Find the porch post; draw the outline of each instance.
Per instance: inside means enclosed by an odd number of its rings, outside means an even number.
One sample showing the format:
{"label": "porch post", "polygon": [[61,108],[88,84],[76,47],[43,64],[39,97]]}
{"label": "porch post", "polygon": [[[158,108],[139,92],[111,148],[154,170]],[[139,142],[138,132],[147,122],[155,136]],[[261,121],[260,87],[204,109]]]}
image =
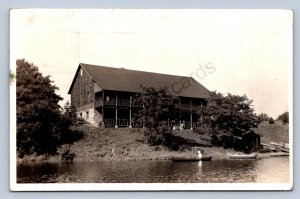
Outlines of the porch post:
{"label": "porch post", "polygon": [[167,121],[167,126],[170,127],[169,117]]}
{"label": "porch post", "polygon": [[[202,124],[203,116],[201,112],[200,119],[200,120]],[[201,110],[202,108],[202,100],[201,98],[200,104]]]}
{"label": "porch post", "polygon": [[190,129],[193,130],[193,124],[192,111],[192,98],[190,101]]}
{"label": "porch post", "polygon": [[118,95],[116,92],[116,102],[115,107],[116,105],[115,112],[115,128],[118,128],[118,114],[117,116],[118,112],[118,108],[117,110],[118,102]]}
{"label": "porch post", "polygon": [[[144,130],[145,126],[145,123],[143,121],[142,123],[142,127]],[[144,104],[143,105],[143,109],[145,109]]]}
{"label": "porch post", "polygon": [[132,122],[131,124],[132,120],[132,116],[131,107],[132,96],[130,94],[130,99],[129,103],[130,101],[129,108],[129,128],[132,128]]}
{"label": "porch post", "polygon": [[104,90],[102,90],[102,123],[103,127],[105,127],[104,118],[104,101],[105,103],[104,96]]}
{"label": "porch post", "polygon": [[[179,117],[179,121],[180,119],[179,124],[179,130],[183,130],[180,128],[182,127],[181,116],[181,112],[180,110]],[[179,98],[179,102],[181,106],[181,100]]]}

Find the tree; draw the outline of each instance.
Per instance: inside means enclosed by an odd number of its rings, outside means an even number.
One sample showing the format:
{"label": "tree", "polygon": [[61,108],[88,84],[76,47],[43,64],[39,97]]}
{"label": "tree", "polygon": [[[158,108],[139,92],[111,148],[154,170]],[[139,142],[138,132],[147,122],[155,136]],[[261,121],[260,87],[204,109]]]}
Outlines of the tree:
{"label": "tree", "polygon": [[271,117],[270,116],[269,123],[270,124],[275,124],[275,122],[273,118]]}
{"label": "tree", "polygon": [[69,127],[62,120],[61,108],[58,104],[58,102],[63,99],[55,93],[58,89],[50,79],[50,76],[43,76],[35,65],[22,59],[16,61],[17,68],[16,77],[17,95],[16,93],[17,101],[17,148],[18,152],[21,156],[34,153],[41,154],[50,153],[52,154],[56,152],[56,148],[60,143],[60,139],[62,131]]}
{"label": "tree", "polygon": [[289,112],[285,112],[283,113],[277,117],[277,120],[281,120],[283,123],[284,124],[290,123],[289,122]]}
{"label": "tree", "polygon": [[260,122],[267,121],[269,121],[270,117],[265,113],[260,113],[262,114],[258,115],[258,118]]}
{"label": "tree", "polygon": [[217,139],[221,139],[221,143],[227,139],[231,138],[230,139],[234,136],[241,136],[249,131],[253,128],[258,126],[259,121],[252,107],[252,100],[249,100],[245,95],[243,96],[233,95],[229,93],[225,96],[222,94],[215,91],[210,94],[207,102],[207,106],[202,107],[198,113],[202,116],[202,124],[210,127],[210,131],[214,137],[220,137]]}
{"label": "tree", "polygon": [[163,137],[163,133],[168,129],[167,124],[168,120],[171,120],[179,116],[180,108],[179,101],[178,97],[175,97],[167,94],[167,88],[161,88],[147,87],[141,86],[143,90],[143,93],[137,95],[136,100],[144,106],[135,116],[137,120],[144,124],[147,129],[148,141],[151,147],[153,145],[158,145],[162,143]]}
{"label": "tree", "polygon": [[70,105],[70,103],[71,102],[67,101],[64,106],[63,111],[63,116],[69,120],[70,120],[71,123],[75,123],[76,121],[76,111],[74,107]]}

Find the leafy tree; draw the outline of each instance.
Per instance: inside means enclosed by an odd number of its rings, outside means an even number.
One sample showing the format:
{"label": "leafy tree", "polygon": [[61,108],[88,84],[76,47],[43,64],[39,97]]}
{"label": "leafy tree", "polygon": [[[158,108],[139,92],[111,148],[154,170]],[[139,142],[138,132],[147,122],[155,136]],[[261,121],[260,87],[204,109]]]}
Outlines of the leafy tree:
{"label": "leafy tree", "polygon": [[70,123],[62,118],[61,108],[58,104],[58,102],[63,99],[55,93],[58,88],[54,85],[49,76],[43,76],[35,65],[22,59],[16,61],[17,68],[16,77],[17,95],[16,93],[17,101],[17,149],[20,156],[27,154],[37,153],[38,154],[43,154],[47,153],[52,154],[56,152],[56,147],[60,144],[62,132],[66,132],[70,124]]}
{"label": "leafy tree", "polygon": [[270,117],[265,113],[260,113],[262,114],[258,115],[258,118],[260,122],[267,121],[269,121]]}
{"label": "leafy tree", "polygon": [[254,127],[257,127],[259,122],[257,117],[252,106],[252,100],[249,100],[245,95],[243,96],[233,95],[229,93],[225,96],[223,94],[215,92],[211,92],[210,96],[207,102],[207,106],[202,107],[198,113],[202,115],[202,123],[210,127],[210,131],[215,139],[216,138],[218,142],[223,142],[229,139],[233,139],[233,136],[241,136],[245,133],[249,131]]}
{"label": "leafy tree", "polygon": [[270,124],[275,124],[275,122],[273,118],[271,117],[270,116],[269,123]]}
{"label": "leafy tree", "polygon": [[70,105],[69,101],[67,101],[64,106],[63,111],[61,115],[61,119],[59,123],[58,122],[58,126],[60,126],[60,137],[59,144],[70,144],[82,138],[83,134],[78,128],[77,119],[75,111],[75,108]]}
{"label": "leafy tree", "polygon": [[64,106],[63,110],[63,114],[66,118],[70,120],[72,124],[76,122],[76,111],[74,107],[70,105],[70,103],[71,102],[67,101]]}
{"label": "leafy tree", "polygon": [[162,143],[163,139],[163,133],[168,129],[167,125],[168,120],[171,120],[179,117],[180,109],[179,98],[172,96],[167,94],[167,88],[161,88],[147,87],[141,86],[143,89],[143,93],[137,95],[136,100],[144,106],[135,116],[138,121],[144,124],[147,129],[148,141],[151,147],[153,145],[158,145]]}
{"label": "leafy tree", "polygon": [[282,114],[278,116],[277,120],[281,120],[283,123],[284,124],[290,123],[289,122],[289,112],[286,112],[282,113]]}

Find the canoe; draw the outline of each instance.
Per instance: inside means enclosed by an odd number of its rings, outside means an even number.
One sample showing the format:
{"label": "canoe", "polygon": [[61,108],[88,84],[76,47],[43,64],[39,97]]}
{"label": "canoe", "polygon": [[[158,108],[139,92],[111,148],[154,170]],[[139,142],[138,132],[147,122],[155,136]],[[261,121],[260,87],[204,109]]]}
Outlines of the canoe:
{"label": "canoe", "polygon": [[289,144],[287,143],[284,144],[282,143],[270,142],[270,145],[278,146],[283,147],[289,149]]}
{"label": "canoe", "polygon": [[275,146],[281,150],[285,152],[289,152],[289,144],[282,144],[274,142],[270,142],[271,145]]}
{"label": "canoe", "polygon": [[256,159],[257,155],[258,154],[227,154],[230,160],[231,159]]}
{"label": "canoe", "polygon": [[278,142],[280,143],[277,144],[279,144],[286,148],[289,148],[289,143]]}
{"label": "canoe", "polygon": [[289,149],[275,145],[277,146],[275,147],[282,151],[288,153],[289,153]]}
{"label": "canoe", "polygon": [[266,149],[270,149],[272,151],[276,151],[276,147],[274,146],[268,145],[270,144],[261,143],[262,148]]}
{"label": "canoe", "polygon": [[289,153],[271,153],[271,157],[285,156],[289,156]]}
{"label": "canoe", "polygon": [[211,161],[211,156],[204,156],[200,159],[197,157],[174,157],[171,159],[175,162],[188,162],[203,161]]}

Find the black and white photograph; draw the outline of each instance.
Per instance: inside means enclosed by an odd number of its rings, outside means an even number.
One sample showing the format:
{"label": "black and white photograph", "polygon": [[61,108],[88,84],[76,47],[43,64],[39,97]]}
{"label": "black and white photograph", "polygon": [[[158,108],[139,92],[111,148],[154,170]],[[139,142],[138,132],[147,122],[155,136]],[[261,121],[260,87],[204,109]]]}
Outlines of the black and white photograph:
{"label": "black and white photograph", "polygon": [[15,191],[89,191],[224,190],[291,190],[293,186],[293,11],[281,9],[10,9],[10,190]]}

